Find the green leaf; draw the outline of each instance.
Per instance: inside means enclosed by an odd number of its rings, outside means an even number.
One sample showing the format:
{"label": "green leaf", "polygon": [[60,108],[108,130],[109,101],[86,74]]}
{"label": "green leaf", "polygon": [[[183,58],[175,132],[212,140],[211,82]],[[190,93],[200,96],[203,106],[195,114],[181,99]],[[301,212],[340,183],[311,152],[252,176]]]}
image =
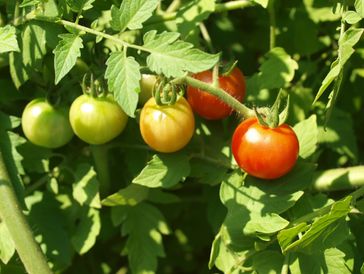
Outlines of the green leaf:
{"label": "green leaf", "polygon": [[49,159],[51,158],[52,154],[52,150],[50,149],[40,147],[33,144],[29,142],[26,142],[18,147],[18,152],[22,155],[23,159],[22,160],[22,164],[24,168],[28,172],[30,172],[45,173],[50,171],[49,166]]}
{"label": "green leaf", "polygon": [[289,245],[296,239],[298,234],[303,232],[309,229],[309,225],[308,225],[305,223],[300,223],[300,224],[291,228],[289,228],[282,230],[278,233],[277,237],[279,244],[281,246],[283,253]]}
{"label": "green leaf", "polygon": [[303,159],[307,158],[312,155],[315,151],[317,146],[318,138],[318,133],[317,120],[315,115],[311,115],[308,119],[302,121],[294,126],[294,130],[297,135],[299,142],[300,149],[299,154]]}
{"label": "green leaf", "polygon": [[0,257],[1,261],[6,265],[13,256],[15,252],[15,246],[11,236],[4,222],[0,222]]}
{"label": "green leaf", "polygon": [[265,8],[267,8],[269,1],[273,1],[271,0],[253,0],[253,2],[255,2]]}
{"label": "green leaf", "polygon": [[154,273],[157,269],[157,258],[165,256],[162,240],[162,235],[168,235],[170,232],[162,213],[154,206],[145,203],[141,203],[135,206],[127,208],[127,215],[122,225],[122,236],[128,236],[126,243],[126,251],[128,255],[129,263],[132,273]]}
{"label": "green leaf", "polygon": [[[284,257],[280,252],[268,250],[259,253],[252,258],[253,264],[253,269],[257,272],[255,273],[268,274],[280,274],[281,272],[284,261]],[[267,263],[267,258],[269,258],[269,263]]]}
{"label": "green leaf", "polygon": [[111,25],[114,30],[119,31],[123,31],[127,28],[132,30],[139,29],[143,28],[142,23],[152,16],[153,11],[155,10],[160,2],[159,0],[124,0],[121,4],[120,9],[112,5],[111,12],[112,18]]}
{"label": "green leaf", "polygon": [[346,11],[343,16],[343,19],[349,24],[355,24],[359,22],[362,18],[357,12],[353,11]]}
{"label": "green leaf", "polygon": [[173,154],[158,154],[154,155],[152,159],[136,178],[133,181],[133,183],[145,186],[151,188],[161,187],[165,188],[169,188],[175,185],[181,181],[190,174],[190,167],[189,158],[185,154],[179,153]]}
{"label": "green leaf", "polygon": [[89,207],[83,207],[82,210],[82,215],[81,215],[75,231],[73,233],[71,240],[73,246],[77,252],[81,255],[85,253],[91,249],[95,245],[96,239],[100,232],[101,228],[100,214],[99,210]]}
{"label": "green leaf", "polygon": [[70,34],[64,34],[58,35],[61,39],[56,47],[53,52],[55,56],[54,62],[55,76],[55,84],[58,84],[61,79],[69,72],[76,63],[77,58],[81,56],[81,52],[80,49],[83,48],[83,43],[81,38],[77,35],[68,33]]}
{"label": "green leaf", "polygon": [[207,184],[212,186],[215,185],[219,184],[228,176],[227,173],[228,170],[227,167],[211,163],[202,159],[197,158],[193,158],[191,161],[191,172],[190,177],[196,178],[199,183]]}
{"label": "green leaf", "polygon": [[88,164],[84,163],[78,166],[75,172],[76,181],[73,185],[73,198],[82,206],[87,205],[96,208],[100,208],[101,206],[99,194],[99,183],[97,177],[97,175],[92,166]]}
{"label": "green leaf", "polygon": [[148,49],[151,53],[147,58],[147,64],[150,69],[158,74],[163,74],[168,77],[182,77],[188,72],[197,73],[211,68],[219,61],[219,54],[214,55],[205,53],[198,49],[194,48],[192,44],[179,40],[180,33],[170,32],[164,32],[158,35],[156,31],[149,31],[144,36],[144,47]]}
{"label": "green leaf", "polygon": [[70,6],[71,10],[75,12],[79,12],[83,10],[88,10],[92,8],[93,7],[92,3],[96,1],[94,0],[66,0],[68,6]]}
{"label": "green leaf", "polygon": [[362,0],[355,0],[355,4],[354,4],[356,12],[363,18],[364,18],[364,1]]}
{"label": "green leaf", "polygon": [[339,64],[339,59],[336,59],[332,64],[329,72],[323,80],[318,92],[317,93],[315,98],[313,104],[318,101],[318,100],[324,92],[330,85],[338,76],[340,72],[341,68]]}
{"label": "green leaf", "polygon": [[[351,197],[349,196],[343,200],[336,202],[332,205],[331,210],[328,214],[316,219],[311,226],[301,238],[287,245],[288,241],[284,241],[285,246],[282,247],[283,252],[296,251],[301,251],[309,253],[316,252],[320,252],[320,249],[323,250],[326,248],[325,244],[331,240],[330,235],[336,231],[341,231],[345,233],[349,231],[344,229],[340,220],[342,221],[350,211]],[[335,244],[339,244],[338,237],[335,237],[337,241],[336,242],[334,238]],[[296,228],[295,227],[296,232],[301,232]],[[283,231],[279,233],[287,233]],[[297,225],[302,227],[302,224]],[[340,238],[345,238],[346,234],[345,236]],[[290,237],[292,240],[292,235]]]}
{"label": "green leaf", "polygon": [[348,274],[352,273],[347,267],[345,263],[345,253],[336,248],[332,248],[324,250],[325,251],[314,256],[301,253],[291,253],[291,263],[289,267],[291,274],[313,273],[324,274],[324,273],[337,274]]}
{"label": "green leaf", "polygon": [[363,28],[358,28],[352,27],[345,31],[343,36],[342,37],[339,41],[339,61],[341,68],[342,68],[347,61],[350,57],[350,56],[356,51],[352,48],[359,42],[364,30]]}
{"label": "green leaf", "polygon": [[107,64],[107,68],[105,73],[105,77],[108,81],[108,85],[109,89],[113,92],[116,100],[127,114],[131,117],[135,117],[134,113],[136,109],[138,101],[138,94],[140,91],[140,86],[139,82],[141,78],[141,75],[139,69],[140,67],[133,57],[128,57],[122,52],[113,52],[108,59],[106,63]]}
{"label": "green leaf", "polygon": [[34,231],[36,239],[40,244],[46,256],[52,262],[54,269],[63,269],[67,267],[71,264],[71,257],[73,256],[72,247],[70,240],[69,233],[66,229],[65,225],[67,221],[64,215],[63,209],[61,209],[61,204],[56,200],[54,196],[46,192],[35,192],[32,196],[27,196],[25,200],[29,210],[28,219],[31,227],[35,228]]}
{"label": "green leaf", "polygon": [[123,206],[127,205],[130,206],[134,206],[145,200],[148,196],[149,192],[149,188],[134,184],[130,184],[130,185],[107,197],[102,201],[102,205],[107,206]]}
{"label": "green leaf", "polygon": [[18,6],[21,8],[32,6],[33,6],[37,5],[41,3],[41,0],[23,0],[23,2]]}
{"label": "green leaf", "polygon": [[4,27],[0,27],[0,53],[8,52],[13,51],[20,51],[16,36],[16,28],[13,26],[7,25]]}

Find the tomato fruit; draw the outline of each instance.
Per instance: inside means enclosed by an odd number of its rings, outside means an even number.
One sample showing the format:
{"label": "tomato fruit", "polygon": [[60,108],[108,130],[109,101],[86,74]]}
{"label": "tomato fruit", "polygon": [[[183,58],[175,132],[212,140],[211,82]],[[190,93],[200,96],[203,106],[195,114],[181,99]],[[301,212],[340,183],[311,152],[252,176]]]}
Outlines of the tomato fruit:
{"label": "tomato fruit", "polygon": [[157,105],[154,98],[152,97],[147,102],[142,109],[140,119],[140,128],[141,134],[144,140],[150,147],[159,152],[169,153],[177,151],[183,148],[189,142],[193,135],[195,127],[194,115],[190,106],[185,98],[181,97],[178,100],[174,105],[165,105],[161,106]]}
{"label": "tomato fruit", "polygon": [[141,75],[140,86],[141,90],[139,94],[139,101],[141,104],[145,104],[152,96],[153,89],[155,84],[157,80],[157,78],[155,75],[149,74],[143,74]]}
{"label": "tomato fruit", "polygon": [[260,125],[256,118],[249,118],[241,123],[236,129],[232,138],[232,151],[235,159],[238,164],[244,171],[253,176],[263,179],[276,179],[288,173],[294,166],[298,157],[299,149],[299,143],[296,135],[292,128],[286,124],[284,124],[273,129],[265,126]]}
{"label": "tomato fruit", "polygon": [[128,117],[127,116],[116,101],[111,96],[97,97],[93,97],[84,93],[73,101],[70,110],[70,123],[75,134],[82,140],[90,144],[103,144],[111,140],[117,136],[122,132],[126,125]]}
{"label": "tomato fruit", "polygon": [[37,98],[27,104],[22,114],[21,122],[23,131],[26,137],[33,143],[40,146],[48,148],[57,148],[63,146],[71,140],[73,136],[73,132],[68,119],[68,109],[65,107],[56,107],[51,104],[44,98]]}
{"label": "tomato fruit", "polygon": [[[229,116],[233,112],[232,108],[222,101],[217,97],[207,92],[191,86],[187,86],[187,98],[194,112],[195,112],[202,117],[209,120],[217,120],[225,118]],[[219,87],[234,97],[241,102],[245,95],[246,85],[244,76],[240,70],[236,66],[232,71],[230,75],[226,76],[219,76],[218,83],[219,81]],[[194,75],[193,77],[198,80],[202,81],[206,83],[212,83],[213,74],[211,70],[209,70]]]}

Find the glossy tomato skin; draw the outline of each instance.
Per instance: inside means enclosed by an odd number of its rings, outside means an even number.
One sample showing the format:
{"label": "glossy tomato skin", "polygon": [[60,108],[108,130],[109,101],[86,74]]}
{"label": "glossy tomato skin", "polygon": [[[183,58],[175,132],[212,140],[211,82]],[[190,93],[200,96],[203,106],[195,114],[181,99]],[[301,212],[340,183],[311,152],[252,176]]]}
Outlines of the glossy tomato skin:
{"label": "glossy tomato skin", "polygon": [[68,119],[68,109],[65,107],[56,107],[52,105],[44,98],[37,98],[27,104],[22,114],[21,122],[23,131],[26,137],[33,143],[40,146],[48,148],[58,148],[68,143],[73,138],[73,132]]}
{"label": "glossy tomato skin", "polygon": [[87,143],[96,145],[103,144],[113,139],[121,133],[125,127],[128,119],[128,117],[117,103],[112,97],[94,97],[84,94],[75,99],[70,108],[70,121],[73,131],[79,138]]}
{"label": "glossy tomato skin", "polygon": [[296,135],[292,128],[286,124],[285,124],[273,129],[260,125],[256,118],[249,118],[241,123],[236,129],[233,135],[232,142],[232,150],[235,160],[242,169],[250,175],[263,179],[276,179],[288,173],[294,166],[298,157],[299,149],[299,143]]}
{"label": "glossy tomato skin", "polygon": [[[229,116],[233,111],[231,107],[230,107],[215,96],[205,91],[189,86],[187,88],[187,97],[190,104],[194,112],[195,112],[200,116],[206,119],[211,120],[217,120],[225,118]],[[241,103],[245,95],[246,85],[244,76],[242,72],[236,67],[235,67],[229,76],[219,76],[219,87],[234,97]],[[204,71],[193,76],[194,78],[207,83],[212,83],[212,71]]]}
{"label": "glossy tomato skin", "polygon": [[168,153],[177,151],[183,148],[189,142],[193,135],[195,127],[195,123],[192,110],[186,99],[182,97],[173,105],[167,106],[169,105],[159,106],[157,105],[153,96],[144,106],[141,112],[140,121],[140,128],[141,134],[144,140],[150,147],[159,152]]}
{"label": "glossy tomato skin", "polygon": [[155,75],[149,74],[142,74],[141,77],[140,84],[140,88],[141,90],[139,94],[139,101],[141,104],[145,104],[152,96],[153,89],[155,84],[157,80],[157,78]]}

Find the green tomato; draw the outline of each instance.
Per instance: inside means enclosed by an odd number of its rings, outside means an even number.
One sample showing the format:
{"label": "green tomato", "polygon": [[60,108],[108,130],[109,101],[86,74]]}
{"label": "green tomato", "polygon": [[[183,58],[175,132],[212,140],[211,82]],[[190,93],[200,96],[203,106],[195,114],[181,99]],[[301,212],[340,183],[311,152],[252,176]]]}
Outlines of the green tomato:
{"label": "green tomato", "polygon": [[103,144],[113,139],[121,133],[125,127],[128,118],[117,102],[111,97],[94,97],[84,94],[75,99],[70,108],[70,123],[75,134],[82,140],[90,144]]}
{"label": "green tomato", "polygon": [[48,148],[57,148],[63,146],[71,140],[73,136],[73,132],[69,122],[68,113],[68,109],[64,107],[56,107],[52,105],[44,98],[37,98],[28,103],[23,112],[21,121],[22,123],[22,128],[25,135],[31,142],[37,145]]}
{"label": "green tomato", "polygon": [[155,84],[157,80],[157,78],[155,75],[147,74],[142,74],[140,82],[140,86],[141,90],[139,96],[139,102],[144,105],[152,96],[153,89]]}

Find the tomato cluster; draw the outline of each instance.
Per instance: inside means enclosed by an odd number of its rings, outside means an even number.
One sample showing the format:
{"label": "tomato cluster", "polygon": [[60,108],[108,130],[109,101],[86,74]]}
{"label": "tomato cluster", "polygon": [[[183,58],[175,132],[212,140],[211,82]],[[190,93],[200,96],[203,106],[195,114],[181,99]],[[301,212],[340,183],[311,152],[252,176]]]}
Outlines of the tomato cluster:
{"label": "tomato cluster", "polygon": [[[128,117],[111,95],[94,96],[83,94],[74,100],[69,110],[64,107],[56,107],[52,105],[45,99],[36,99],[30,102],[24,110],[22,117],[22,125],[25,136],[35,144],[50,148],[56,148],[64,145],[69,142],[74,134],[84,141],[90,144],[103,144],[113,139],[123,131],[126,125]],[[208,92],[191,86],[187,86],[187,100],[180,96],[174,104],[157,104],[156,100],[152,95],[157,79],[155,75],[142,75],[141,82],[141,92],[139,96],[139,102],[143,105],[140,115],[140,130],[142,138],[149,147],[158,152],[167,153],[175,152],[186,146],[193,136],[195,129],[194,113],[208,120],[224,119],[232,113],[232,108],[215,96]],[[232,139],[232,153],[237,163],[244,171],[253,176],[264,179],[274,179],[283,176],[293,168],[298,157],[299,147],[298,139],[292,128],[285,124],[272,128],[260,124],[256,118],[249,118],[241,123],[235,130]],[[236,66],[229,75],[218,75],[218,87],[241,102],[245,95],[245,79],[241,71]],[[192,76],[202,82],[212,84],[213,71],[205,71]]]}

